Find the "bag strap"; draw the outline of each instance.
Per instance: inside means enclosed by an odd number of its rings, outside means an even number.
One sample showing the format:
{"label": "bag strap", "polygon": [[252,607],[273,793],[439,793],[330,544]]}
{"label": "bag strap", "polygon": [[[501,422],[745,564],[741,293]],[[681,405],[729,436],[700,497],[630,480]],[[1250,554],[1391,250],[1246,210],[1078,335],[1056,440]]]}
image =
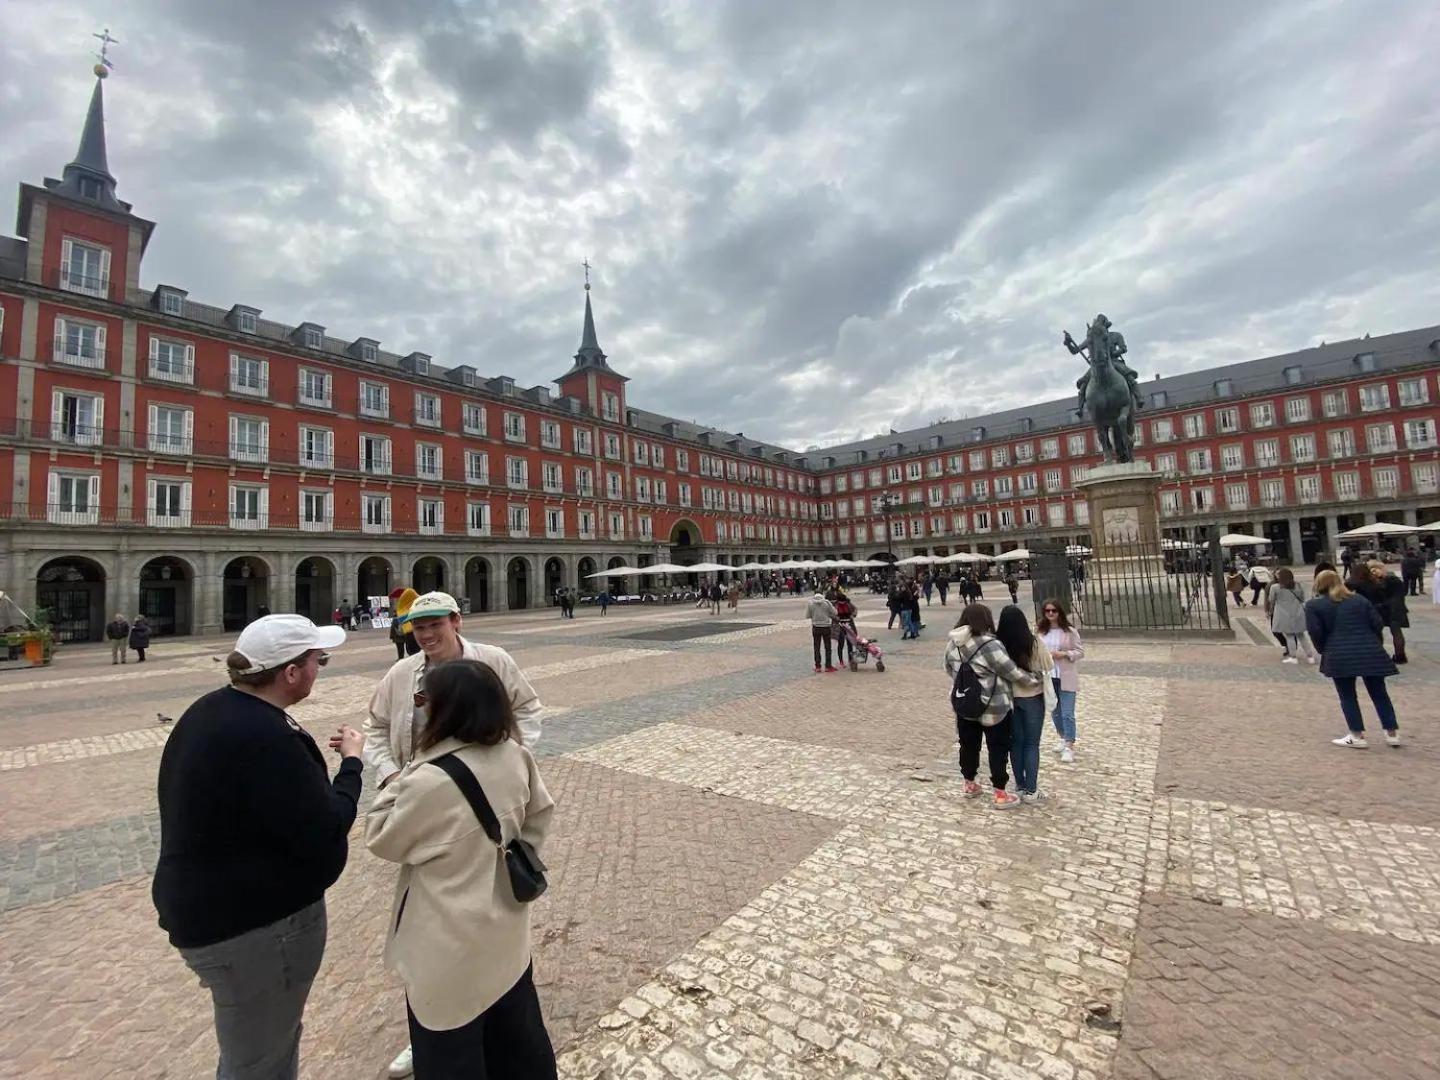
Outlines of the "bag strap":
{"label": "bag strap", "polygon": [[488,837],[498,846],[502,846],[503,835],[498,820],[473,772],[458,759],[453,751],[428,762],[444,770],[457,785],[475,813]]}

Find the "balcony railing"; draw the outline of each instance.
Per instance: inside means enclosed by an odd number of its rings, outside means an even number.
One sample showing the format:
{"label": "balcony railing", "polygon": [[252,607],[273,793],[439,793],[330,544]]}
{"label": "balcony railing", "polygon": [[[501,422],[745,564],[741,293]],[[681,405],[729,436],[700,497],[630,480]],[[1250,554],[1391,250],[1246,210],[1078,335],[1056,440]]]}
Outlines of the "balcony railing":
{"label": "balcony railing", "polygon": [[60,288],[68,291],[101,298],[108,297],[110,281],[109,275],[86,273],[68,265],[63,265],[59,268],[56,280]]}
{"label": "balcony railing", "polygon": [[93,369],[105,369],[106,350],[96,345],[88,345],[78,341],[72,341],[66,337],[57,335],[54,339],[54,349],[53,358],[55,362]]}

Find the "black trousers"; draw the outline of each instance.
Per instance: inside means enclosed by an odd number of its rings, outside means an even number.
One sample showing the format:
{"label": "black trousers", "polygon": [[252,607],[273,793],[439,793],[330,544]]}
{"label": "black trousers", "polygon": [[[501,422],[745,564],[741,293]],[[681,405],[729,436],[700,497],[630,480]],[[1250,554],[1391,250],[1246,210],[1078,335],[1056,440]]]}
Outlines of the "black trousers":
{"label": "black trousers", "polygon": [[1012,713],[1007,713],[1004,719],[992,726],[986,727],[975,721],[957,720],[959,740],[959,764],[964,780],[973,781],[978,773],[980,747],[983,738],[987,748],[991,781],[993,788],[1003,790],[1008,782],[1008,767],[1012,737]]}
{"label": "black trousers", "polygon": [[555,1080],[557,1074],[556,1060],[534,987],[533,968],[528,968],[514,986],[484,1012],[460,1028],[435,1032],[422,1026],[406,1004],[416,1080]]}
{"label": "black trousers", "polygon": [[1403,582],[1406,588],[1408,596],[1418,596],[1420,592],[1420,587],[1421,577],[1417,575],[1408,574],[1403,576]]}
{"label": "black trousers", "polygon": [[824,644],[824,664],[828,667],[833,666],[832,655],[832,641],[831,628],[827,626],[821,627],[812,625],[812,642],[815,667],[821,666],[821,645],[822,639]]}
{"label": "black trousers", "polygon": [[836,655],[838,662],[843,666],[846,661],[847,650],[851,659],[855,659],[855,648],[845,634],[846,626],[853,633],[856,629],[853,619],[845,621],[845,626],[835,626]]}

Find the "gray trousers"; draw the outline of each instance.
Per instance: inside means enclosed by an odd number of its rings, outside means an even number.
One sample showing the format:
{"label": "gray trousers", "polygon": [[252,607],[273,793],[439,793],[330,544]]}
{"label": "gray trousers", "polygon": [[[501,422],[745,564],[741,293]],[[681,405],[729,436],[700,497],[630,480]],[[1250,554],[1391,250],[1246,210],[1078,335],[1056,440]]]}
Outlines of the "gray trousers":
{"label": "gray trousers", "polygon": [[297,1080],[301,1021],[308,994],[324,953],[327,933],[326,909],[322,899],[279,921],[211,945],[180,950],[182,958],[212,995],[219,1052],[216,1080]]}

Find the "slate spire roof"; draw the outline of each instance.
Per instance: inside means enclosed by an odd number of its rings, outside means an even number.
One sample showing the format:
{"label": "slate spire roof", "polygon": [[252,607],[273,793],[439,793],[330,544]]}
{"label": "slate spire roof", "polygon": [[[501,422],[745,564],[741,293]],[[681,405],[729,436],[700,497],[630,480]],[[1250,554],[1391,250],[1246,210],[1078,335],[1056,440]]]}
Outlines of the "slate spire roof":
{"label": "slate spire roof", "polygon": [[130,206],[116,197],[116,180],[109,170],[105,134],[103,78],[97,77],[75,157],[64,169],[60,181],[46,180],[46,187],[57,194],[97,204],[105,209],[122,213],[129,212]]}

